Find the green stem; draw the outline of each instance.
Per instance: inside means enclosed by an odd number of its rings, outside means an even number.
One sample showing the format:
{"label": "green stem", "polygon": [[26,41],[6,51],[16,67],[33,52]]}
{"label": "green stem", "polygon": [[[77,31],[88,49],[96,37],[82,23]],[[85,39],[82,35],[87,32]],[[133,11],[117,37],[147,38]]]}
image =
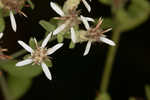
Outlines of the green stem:
{"label": "green stem", "polygon": [[119,44],[118,43],[118,42],[120,38],[120,33],[119,29],[115,29],[114,33],[113,34],[112,39],[116,44],[117,42],[117,45],[113,47],[110,47],[108,51],[107,57],[104,68],[104,72],[102,76],[102,81],[100,87],[100,92],[102,93],[103,92],[107,92],[108,86],[109,86],[109,82],[112,71],[113,64],[115,59],[116,52]]}
{"label": "green stem", "polygon": [[0,70],[0,87],[1,89],[5,100],[12,100],[10,95],[9,92],[8,88],[7,83],[4,76],[3,75],[3,74]]}

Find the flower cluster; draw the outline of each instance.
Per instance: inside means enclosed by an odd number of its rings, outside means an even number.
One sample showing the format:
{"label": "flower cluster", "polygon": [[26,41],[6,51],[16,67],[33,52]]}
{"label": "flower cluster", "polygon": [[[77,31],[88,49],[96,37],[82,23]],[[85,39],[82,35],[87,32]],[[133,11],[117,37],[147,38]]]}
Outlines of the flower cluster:
{"label": "flower cluster", "polygon": [[[49,70],[49,65],[47,65],[47,61],[50,61],[50,59],[49,55],[53,54],[54,52],[63,46],[63,43],[59,43],[54,46],[50,48],[47,48],[46,46],[52,36],[53,35],[57,35],[63,33],[63,35],[68,32],[70,33],[69,36],[74,44],[83,41],[83,42],[87,41],[88,42],[84,53],[83,55],[85,56],[86,55],[89,53],[92,42],[103,42],[108,44],[112,46],[115,46],[115,43],[111,40],[105,37],[107,36],[103,34],[111,30],[113,28],[111,28],[104,30],[100,27],[103,21],[104,20],[100,18],[97,25],[94,28],[90,26],[88,22],[94,22],[96,21],[92,18],[81,15],[80,16],[81,12],[80,10],[77,10],[77,6],[75,6],[71,8],[66,11],[63,11],[58,5],[53,2],[50,2],[50,7],[61,17],[53,17],[58,20],[59,20],[58,27],[48,34],[40,46],[35,38],[34,39],[35,48],[32,48],[34,47],[28,45],[22,41],[20,39],[18,42],[26,51],[30,53],[30,56],[22,61],[20,61],[17,63],[16,64],[17,67],[19,67],[30,64],[36,64],[41,66],[44,73],[46,77],[50,80],[52,79],[52,76]],[[13,11],[14,11],[23,15],[26,17],[28,17],[20,10],[20,6],[22,6],[25,2],[25,0],[18,1],[16,0],[0,0],[0,4],[1,2],[3,4],[3,8],[9,11],[11,23],[11,25],[14,31],[16,31],[17,27],[14,15],[13,16]],[[83,34],[79,32],[79,29],[76,30],[76,27],[80,25],[78,24],[82,24],[82,22],[86,29]],[[89,4],[88,4],[86,0],[80,0],[80,2],[84,2],[83,3],[89,12],[91,12],[91,8]],[[0,33],[0,38],[2,38],[3,34],[4,33]],[[2,53],[5,49],[0,49]]]}

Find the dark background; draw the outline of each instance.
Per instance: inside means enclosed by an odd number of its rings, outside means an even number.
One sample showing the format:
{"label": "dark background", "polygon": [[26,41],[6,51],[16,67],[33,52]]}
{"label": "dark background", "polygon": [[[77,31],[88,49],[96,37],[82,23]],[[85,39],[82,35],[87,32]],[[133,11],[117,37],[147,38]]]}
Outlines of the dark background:
{"label": "dark background", "polygon": [[[20,100],[94,100],[94,98],[98,89],[102,74],[107,51],[109,45],[96,43],[92,45],[89,55],[82,57],[86,44],[86,43],[81,44],[77,44],[76,49],[68,49],[69,43],[70,40],[65,40],[65,46],[52,55],[53,64],[53,68],[50,69],[53,76],[53,80],[49,81],[43,74],[33,79],[33,83],[31,88]],[[117,53],[115,62],[113,67],[113,71],[110,83],[109,92],[112,97],[112,100],[120,99],[121,100],[127,100],[129,96],[133,96],[138,98],[138,100],[144,100],[145,98],[144,86],[150,82],[149,75],[150,77],[150,40],[149,36],[150,32],[149,30],[150,26],[150,19],[146,22],[145,22],[138,27],[127,32],[122,33],[119,46]],[[45,31],[37,22],[42,19],[49,20],[49,18],[55,16],[59,16],[49,7],[50,0],[33,0],[36,9],[32,10],[29,8],[23,8],[23,12],[27,14],[29,18],[24,18],[23,16],[17,15],[15,16],[17,22],[18,28],[16,33],[12,31],[10,24],[9,17],[5,19],[6,21],[6,28],[3,40],[3,48],[8,48],[10,54],[22,48],[17,44],[17,40],[22,40],[28,42],[29,38],[34,36],[39,40],[44,37]],[[97,18],[101,16],[105,17],[111,15],[110,7],[104,5],[100,3],[96,0],[93,0],[90,4],[92,8],[92,12],[89,14],[82,3],[79,8],[82,8],[82,14],[92,17]],[[63,4],[63,0],[53,0],[61,5]],[[56,40],[49,45],[53,45],[57,43]],[[57,69],[57,76],[56,73],[56,67]]]}

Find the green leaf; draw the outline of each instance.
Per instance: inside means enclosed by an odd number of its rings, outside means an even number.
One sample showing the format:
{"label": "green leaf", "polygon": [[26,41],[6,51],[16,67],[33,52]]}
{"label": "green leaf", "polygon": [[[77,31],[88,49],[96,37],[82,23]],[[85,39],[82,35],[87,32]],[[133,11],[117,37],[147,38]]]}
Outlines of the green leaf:
{"label": "green leaf", "polygon": [[147,100],[150,100],[150,86],[148,84],[147,86],[146,84],[145,89]]}
{"label": "green leaf", "polygon": [[62,34],[58,34],[57,36],[57,40],[59,43],[63,42],[64,38]]}
{"label": "green leaf", "polygon": [[17,100],[26,93],[28,89],[29,89],[32,83],[32,80],[27,78],[20,77],[16,77],[12,76],[9,75],[8,80],[8,88],[10,93],[13,100]]}
{"label": "green leaf", "polygon": [[0,32],[3,32],[5,28],[5,23],[4,19],[0,16]]}
{"label": "green leaf", "polygon": [[111,5],[112,4],[112,0],[99,0],[100,2],[107,5]]}
{"label": "green leaf", "polygon": [[65,4],[64,2],[63,11],[66,13],[64,14],[68,14],[70,9],[72,9],[77,8],[80,3],[81,0],[66,0]]}
{"label": "green leaf", "polygon": [[75,48],[75,42],[74,44],[71,40],[69,47],[71,49]]}
{"label": "green leaf", "polygon": [[27,1],[33,10],[35,7],[31,0],[27,0]]}
{"label": "green leaf", "polygon": [[39,23],[46,31],[51,32],[56,28],[56,27],[49,22],[48,22],[44,20],[40,20]]}
{"label": "green leaf", "polygon": [[42,70],[41,66],[37,65],[34,65],[30,64],[25,66],[19,67],[17,67],[15,66],[18,61],[14,60],[10,60],[8,61],[4,61],[2,62],[1,60],[0,64],[0,68],[6,72],[8,72],[10,75],[18,77],[31,78],[38,76],[42,71]]}
{"label": "green leaf", "polygon": [[129,4],[128,10],[123,9],[119,9],[117,13],[117,18],[119,23],[118,26],[120,27],[121,31],[126,31],[134,28],[138,26],[149,18],[150,10],[150,6],[148,2],[149,1],[143,0],[132,0],[130,6]]}
{"label": "green leaf", "polygon": [[30,38],[29,43],[30,47],[34,49],[36,48],[36,44],[35,43],[34,38]]}
{"label": "green leaf", "polygon": [[45,61],[44,59],[45,64],[49,67],[52,67],[52,61],[50,59],[46,59]]}

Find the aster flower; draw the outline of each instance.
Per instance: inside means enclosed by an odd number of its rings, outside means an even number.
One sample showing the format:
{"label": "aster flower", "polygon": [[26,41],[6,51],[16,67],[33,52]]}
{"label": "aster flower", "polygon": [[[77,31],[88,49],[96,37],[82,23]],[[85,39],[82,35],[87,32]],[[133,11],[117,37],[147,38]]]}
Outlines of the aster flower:
{"label": "aster flower", "polygon": [[47,58],[48,60],[48,55],[51,55],[52,54],[61,47],[63,46],[63,43],[59,43],[52,47],[53,48],[48,48],[48,49],[44,46],[46,46],[48,42],[51,37],[52,33],[50,33],[44,40],[42,43],[41,47],[38,46],[36,39],[33,40],[35,40],[36,48],[34,51],[32,48],[22,41],[18,41],[18,42],[24,49],[30,53],[31,53],[31,56],[27,59],[24,60],[17,63],[16,66],[22,66],[33,63],[34,64],[36,64],[41,65],[44,72],[46,76],[50,81],[52,78],[51,74],[47,66],[44,62]]}
{"label": "aster flower", "polygon": [[[77,40],[76,37],[75,31],[73,27],[76,25],[80,24],[81,20],[81,18],[77,15],[79,15],[79,11],[76,11],[76,8],[69,10],[67,15],[65,15],[65,14],[55,3],[51,2],[50,1],[50,5],[55,12],[61,16],[62,17],[54,17],[57,19],[62,20],[65,22],[59,26],[57,26],[59,27],[55,29],[57,30],[54,30],[53,34],[56,35],[62,31],[66,29],[70,29],[71,37],[72,40],[75,44]],[[85,17],[87,21],[93,21],[93,19],[88,17]]]}
{"label": "aster flower", "polygon": [[23,4],[24,6],[24,4],[26,0],[18,0],[20,1],[16,0],[0,0],[1,5],[2,3],[2,8],[3,8],[5,12],[5,10],[10,12],[9,13],[11,24],[12,28],[16,33],[17,27],[16,22],[13,12],[14,11],[17,13],[21,14],[26,17],[27,17],[20,9]]}
{"label": "aster flower", "polygon": [[98,23],[95,28],[92,28],[90,27],[88,22],[86,18],[82,16],[81,17],[81,18],[85,27],[87,30],[87,34],[85,34],[85,38],[89,41],[88,42],[86,46],[85,53],[84,51],[84,56],[88,54],[89,53],[92,42],[103,42],[112,46],[115,46],[115,43],[111,40],[105,37],[107,36],[103,34],[113,29],[111,28],[104,30],[101,28],[100,27],[101,23],[102,25],[103,19],[100,18],[98,22]]}

